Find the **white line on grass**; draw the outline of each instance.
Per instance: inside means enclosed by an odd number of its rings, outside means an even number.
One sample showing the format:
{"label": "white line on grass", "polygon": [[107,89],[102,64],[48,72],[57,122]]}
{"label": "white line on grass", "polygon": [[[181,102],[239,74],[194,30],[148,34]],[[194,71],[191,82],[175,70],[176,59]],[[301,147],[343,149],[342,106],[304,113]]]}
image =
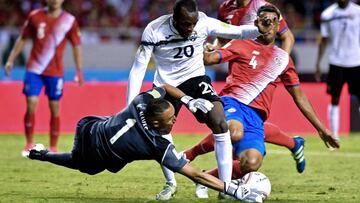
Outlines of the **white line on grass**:
{"label": "white line on grass", "polygon": [[[354,152],[350,152],[332,151],[313,151],[307,152],[305,149],[305,156],[309,155],[312,156],[330,156],[347,157],[356,158],[360,158],[360,153]],[[287,155],[291,153],[289,151],[281,150],[267,150],[267,154],[285,154]]]}

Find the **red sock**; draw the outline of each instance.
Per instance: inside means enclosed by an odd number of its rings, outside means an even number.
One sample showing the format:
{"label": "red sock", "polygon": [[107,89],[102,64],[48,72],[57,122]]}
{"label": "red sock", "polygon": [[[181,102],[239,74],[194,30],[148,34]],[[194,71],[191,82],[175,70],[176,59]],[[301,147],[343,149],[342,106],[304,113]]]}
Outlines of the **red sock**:
{"label": "red sock", "polygon": [[[237,179],[241,178],[244,174],[241,171],[239,160],[233,160],[233,166],[232,175],[232,179]],[[209,174],[213,176],[218,177],[218,169],[216,168],[212,170],[207,172]]]}
{"label": "red sock", "polygon": [[35,114],[30,114],[26,113],[24,117],[24,124],[26,140],[26,148],[31,147],[32,145],[33,137],[35,122]]}
{"label": "red sock", "polygon": [[186,158],[190,160],[191,161],[193,160],[199,155],[205,154],[209,152],[214,151],[214,139],[212,134],[209,134],[204,138],[197,144],[193,147],[189,149],[184,152],[186,154]]}
{"label": "red sock", "polygon": [[56,148],[59,135],[60,127],[60,118],[58,117],[51,117],[50,126],[50,151],[56,151]]}
{"label": "red sock", "polygon": [[271,123],[265,122],[264,125],[265,142],[266,142],[286,147],[291,150],[292,149],[294,148],[295,144],[293,137],[288,136],[285,132],[281,131],[279,127]]}

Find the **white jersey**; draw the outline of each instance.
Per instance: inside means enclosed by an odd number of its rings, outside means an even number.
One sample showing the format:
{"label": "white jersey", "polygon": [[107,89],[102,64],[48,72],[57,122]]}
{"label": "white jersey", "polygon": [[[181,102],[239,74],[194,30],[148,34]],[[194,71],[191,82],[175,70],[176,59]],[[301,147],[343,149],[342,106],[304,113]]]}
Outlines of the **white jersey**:
{"label": "white jersey", "polygon": [[191,36],[187,38],[183,38],[177,31],[173,25],[173,20],[172,15],[165,15],[158,18],[148,24],[143,33],[140,47],[137,52],[133,66],[130,72],[128,90],[128,96],[127,100],[128,105],[139,92],[146,69],[152,53],[153,53],[156,63],[156,69],[153,83],[157,86],[164,84],[169,84],[173,86],[177,86],[191,78],[205,75],[205,67],[203,63],[203,46],[209,35],[231,39],[235,38],[239,39],[246,38],[256,38],[259,34],[257,27],[251,25],[237,26],[230,25],[213,18],[207,17],[205,13],[199,12],[198,21]]}
{"label": "white jersey", "polygon": [[359,6],[352,2],[349,2],[348,6],[343,9],[339,7],[337,3],[335,3],[322,12],[321,17],[321,33],[322,37],[328,38],[329,46],[329,63],[337,66],[344,67],[355,67],[360,65],[360,6]]}

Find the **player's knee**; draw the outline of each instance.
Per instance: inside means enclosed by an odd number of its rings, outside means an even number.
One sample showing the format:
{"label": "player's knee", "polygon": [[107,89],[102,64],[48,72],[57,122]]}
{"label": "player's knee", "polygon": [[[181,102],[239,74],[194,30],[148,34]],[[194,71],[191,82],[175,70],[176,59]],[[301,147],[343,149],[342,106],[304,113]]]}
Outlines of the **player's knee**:
{"label": "player's knee", "polygon": [[234,120],[230,120],[228,123],[231,139],[232,143],[234,143],[240,141],[243,137],[243,126],[241,122]]}
{"label": "player's knee", "polygon": [[251,149],[246,151],[242,154],[240,156],[239,162],[240,160],[240,166],[242,170],[243,173],[247,173],[253,171],[257,171],[260,167],[262,163],[262,158],[261,153],[254,149]]}

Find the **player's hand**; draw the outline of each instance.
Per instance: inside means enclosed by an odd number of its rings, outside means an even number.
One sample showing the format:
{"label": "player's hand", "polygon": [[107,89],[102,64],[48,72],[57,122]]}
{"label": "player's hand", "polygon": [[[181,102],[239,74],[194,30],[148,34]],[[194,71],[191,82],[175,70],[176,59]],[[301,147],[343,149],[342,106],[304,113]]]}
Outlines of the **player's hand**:
{"label": "player's hand", "polygon": [[321,74],[322,76],[321,71],[318,63],[316,66],[316,70],[314,75],[316,82],[321,82]]}
{"label": "player's hand", "polygon": [[255,19],[255,26],[257,26],[259,31],[261,34],[265,34],[272,30],[275,24],[275,19],[270,19],[266,16],[261,18],[259,17],[258,16],[256,21]]}
{"label": "player's hand", "polygon": [[262,195],[261,194],[257,192],[256,188],[251,187],[251,185],[247,184],[236,184],[232,182],[228,183],[225,183],[225,194],[229,195],[235,198],[244,202],[262,203],[263,201]]}
{"label": "player's hand", "polygon": [[206,43],[204,46],[204,51],[211,52],[215,50],[215,46],[214,45],[210,43]]}
{"label": "player's hand", "polygon": [[84,83],[83,74],[81,70],[78,70],[76,73],[76,75],[74,79],[75,82],[79,84],[77,85],[81,86],[79,87],[83,86]]}
{"label": "player's hand", "polygon": [[326,129],[325,131],[319,131],[319,135],[322,140],[323,140],[325,144],[329,149],[329,147],[336,148],[340,148],[339,140],[334,137],[334,136],[330,130]]}
{"label": "player's hand", "polygon": [[214,106],[211,102],[205,99],[200,98],[196,99],[194,99],[191,97],[186,95],[181,98],[181,101],[185,104],[192,113],[196,113],[199,108],[203,113],[206,113],[211,110]]}
{"label": "player's hand", "polygon": [[11,62],[7,62],[5,65],[5,74],[6,76],[10,76],[12,68],[13,68],[13,63]]}

